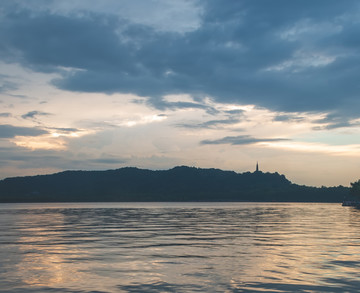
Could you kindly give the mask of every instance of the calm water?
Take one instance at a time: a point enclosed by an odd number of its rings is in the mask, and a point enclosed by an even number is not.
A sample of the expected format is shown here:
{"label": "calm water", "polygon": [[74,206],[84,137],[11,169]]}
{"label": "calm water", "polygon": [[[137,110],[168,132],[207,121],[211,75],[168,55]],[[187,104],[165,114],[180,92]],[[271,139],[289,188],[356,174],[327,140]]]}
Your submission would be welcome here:
{"label": "calm water", "polygon": [[360,286],[360,210],[335,204],[203,203],[161,203],[151,204],[110,203],[104,204],[0,204],[0,292],[359,292]]}

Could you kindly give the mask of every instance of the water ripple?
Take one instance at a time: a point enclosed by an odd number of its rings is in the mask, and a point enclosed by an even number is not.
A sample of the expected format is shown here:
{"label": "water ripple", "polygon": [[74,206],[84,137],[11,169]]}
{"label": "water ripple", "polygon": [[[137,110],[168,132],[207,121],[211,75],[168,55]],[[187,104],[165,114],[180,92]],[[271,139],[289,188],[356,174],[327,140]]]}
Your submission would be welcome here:
{"label": "water ripple", "polygon": [[337,204],[269,204],[233,203],[229,204],[199,203],[178,204],[174,203],[144,204],[100,204],[60,204],[0,205],[0,255],[1,259],[0,268],[1,292],[357,292],[360,287],[360,237],[358,232],[360,227],[360,210],[344,208]]}

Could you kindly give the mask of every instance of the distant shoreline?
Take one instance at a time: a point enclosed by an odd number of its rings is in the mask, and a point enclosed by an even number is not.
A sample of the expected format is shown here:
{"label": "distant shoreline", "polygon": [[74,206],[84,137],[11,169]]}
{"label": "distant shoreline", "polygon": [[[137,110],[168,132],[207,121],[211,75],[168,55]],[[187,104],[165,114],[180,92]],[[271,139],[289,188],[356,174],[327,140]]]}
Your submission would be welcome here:
{"label": "distant shoreline", "polygon": [[102,202],[223,202],[308,202],[340,203],[349,192],[349,188],[341,186],[335,187],[311,187],[295,184],[289,181],[285,176],[278,173],[264,173],[260,171],[239,173],[217,169],[205,169],[183,166],[179,166],[168,170],[155,171],[130,167],[113,170],[101,171],[67,171],[54,174],[8,178],[0,181],[0,203],[42,203],[89,202],[93,203]]}

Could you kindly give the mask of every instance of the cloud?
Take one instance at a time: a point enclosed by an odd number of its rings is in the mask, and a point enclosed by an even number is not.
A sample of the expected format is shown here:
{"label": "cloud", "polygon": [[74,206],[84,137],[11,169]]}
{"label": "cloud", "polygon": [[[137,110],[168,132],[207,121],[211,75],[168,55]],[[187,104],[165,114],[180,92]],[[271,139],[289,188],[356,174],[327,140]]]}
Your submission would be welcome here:
{"label": "cloud", "polygon": [[201,122],[195,123],[197,122],[187,123],[180,123],[176,124],[177,127],[190,128],[196,129],[207,128],[217,128],[217,130],[219,126],[222,126],[233,125],[238,123],[242,120],[238,119],[233,119],[232,118],[228,119],[210,120],[205,122]]}
{"label": "cloud", "polygon": [[[17,85],[13,82],[8,80],[9,76],[7,75],[0,74],[0,93],[7,93],[12,90],[16,90],[17,89]],[[1,58],[1,54],[0,56]],[[0,47],[1,48],[1,45]],[[1,49],[0,50],[1,52]]]}
{"label": "cloud", "polygon": [[52,114],[43,112],[40,111],[31,111],[21,116],[24,119],[33,119],[37,117],[35,116],[48,116]]}
{"label": "cloud", "polygon": [[215,145],[222,144],[241,145],[248,145],[257,143],[262,142],[269,142],[284,141],[288,141],[288,139],[280,138],[255,138],[248,135],[241,135],[239,136],[228,136],[220,139],[212,140],[205,140],[201,141],[202,146],[203,145]]}
{"label": "cloud", "polygon": [[49,129],[58,131],[66,133],[71,132],[76,132],[81,131],[77,128],[64,128],[54,127],[50,127],[52,128],[47,128]]}
{"label": "cloud", "polygon": [[345,117],[340,117],[337,115],[333,113],[329,114],[327,114],[324,118],[314,121],[315,123],[322,124],[321,126],[317,126],[312,129],[317,130],[328,130],[340,128],[344,128],[357,127],[360,125],[360,121],[352,121],[348,119]]}
{"label": "cloud", "polygon": [[202,103],[174,103],[164,102],[164,95],[184,93],[197,97],[209,96],[220,103],[253,104],[282,112],[299,112],[304,111],[333,112],[348,119],[360,116],[355,110],[360,106],[358,95],[358,83],[360,55],[358,48],[358,37],[360,25],[357,21],[359,10],[358,1],[349,0],[345,3],[335,0],[319,0],[315,2],[277,0],[276,8],[272,2],[262,1],[232,1],[226,4],[211,0],[195,2],[201,9],[201,19],[194,28],[183,33],[172,30],[164,30],[147,22],[140,23],[117,14],[102,10],[71,14],[55,9],[37,11],[33,8],[31,12],[18,1],[17,7],[4,7],[0,28],[1,45],[0,56],[9,62],[18,62],[36,71],[57,72],[62,76],[52,83],[61,89],[82,92],[131,93],[148,98],[148,103],[159,109],[196,108],[203,107]]}
{"label": "cloud", "polygon": [[204,109],[206,112],[211,113],[217,113],[216,109],[208,105],[202,103],[194,102],[186,102],[182,101],[172,102],[167,101],[162,98],[156,97],[158,98],[150,98],[147,102],[147,104],[160,110],[164,110],[189,109]]}
{"label": "cloud", "polygon": [[20,7],[25,8],[35,13],[44,12],[50,12],[51,14],[70,15],[82,15],[85,11],[88,13],[95,12],[107,15],[117,15],[120,17],[128,19],[135,23],[149,26],[161,31],[184,33],[191,31],[198,27],[200,22],[199,14],[201,13],[201,9],[196,1],[179,1],[147,0],[120,1],[118,0],[83,0],[71,1],[73,0],[51,1],[35,0],[28,2],[24,2],[20,0],[14,0],[5,4],[15,10]]}
{"label": "cloud", "polygon": [[0,138],[12,138],[16,136],[39,136],[44,134],[48,134],[48,132],[42,129],[41,129],[34,127],[33,128],[29,127],[18,127],[10,125],[0,125]]}
{"label": "cloud", "polygon": [[6,117],[4,118],[8,117],[11,117],[12,115],[13,114],[6,112],[2,112],[4,113],[0,113],[0,117]]}
{"label": "cloud", "polygon": [[77,154],[69,151],[57,152],[53,150],[29,150],[17,147],[11,148],[0,148],[0,161],[2,165],[17,166],[21,169],[37,169],[48,168],[54,170],[64,170],[75,169],[90,170],[99,168],[104,169],[111,167],[113,168],[125,164],[128,160],[128,159],[108,154],[101,154],[89,156],[82,154]]}
{"label": "cloud", "polygon": [[275,116],[274,121],[283,122],[301,122],[305,120],[305,117],[296,115],[288,114],[280,114]]}
{"label": "cloud", "polygon": [[243,115],[245,111],[241,109],[237,109],[233,110],[227,110],[224,112],[232,115]]}
{"label": "cloud", "polygon": [[95,164],[110,165],[117,165],[126,163],[129,160],[125,159],[110,157],[101,157],[103,158],[91,159],[90,162]]}

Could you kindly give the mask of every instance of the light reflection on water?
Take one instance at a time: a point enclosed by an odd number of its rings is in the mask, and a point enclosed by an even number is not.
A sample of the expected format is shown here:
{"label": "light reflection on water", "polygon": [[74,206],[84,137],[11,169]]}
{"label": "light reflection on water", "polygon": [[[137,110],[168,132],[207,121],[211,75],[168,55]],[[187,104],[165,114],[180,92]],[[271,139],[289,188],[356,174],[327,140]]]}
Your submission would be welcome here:
{"label": "light reflection on water", "polygon": [[342,207],[338,204],[196,203],[101,203],[97,204],[0,204],[0,292],[358,292],[360,285],[360,210]]}

